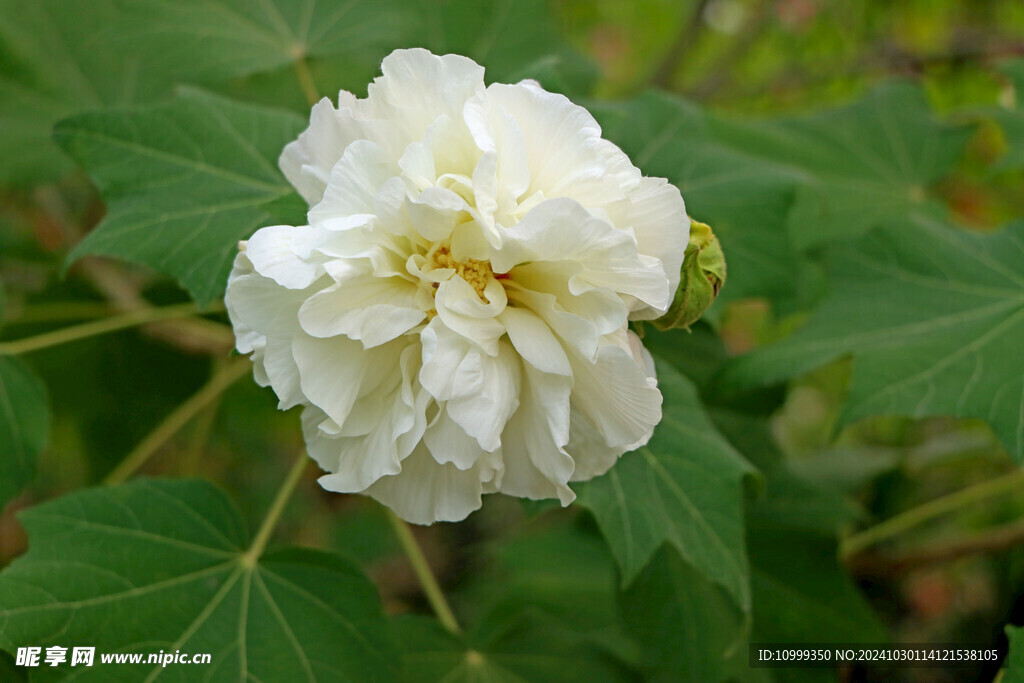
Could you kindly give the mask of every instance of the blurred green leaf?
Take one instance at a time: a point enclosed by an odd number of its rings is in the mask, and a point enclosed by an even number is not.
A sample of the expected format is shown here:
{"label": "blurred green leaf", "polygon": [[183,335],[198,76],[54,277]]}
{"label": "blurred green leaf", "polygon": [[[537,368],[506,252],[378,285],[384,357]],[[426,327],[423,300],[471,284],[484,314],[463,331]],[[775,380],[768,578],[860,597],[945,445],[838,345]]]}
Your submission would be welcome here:
{"label": "blurred green leaf", "polygon": [[[275,550],[254,561],[244,556],[248,542],[237,511],[219,489],[200,481],[141,480],[120,487],[81,491],[27,510],[20,517],[29,535],[29,551],[0,574],[0,645],[9,650],[26,645],[45,646],[89,643],[100,652],[156,652],[160,650],[211,653],[213,662],[198,675],[235,680],[395,680],[392,646],[375,587],[352,564],[330,553],[301,549]],[[76,670],[82,680],[138,680],[147,675],[194,681],[195,669],[126,665]],[[65,671],[44,667],[35,672],[39,678],[60,677]]]}
{"label": "blurred green leaf", "polygon": [[814,483],[802,477],[794,470],[792,461],[786,460],[775,444],[768,419],[716,408],[711,414],[715,425],[737,450],[758,469],[762,476],[759,480],[763,487],[758,496],[748,504],[748,517],[755,519],[759,526],[820,534],[826,537],[834,537],[841,528],[863,515],[863,511],[842,493],[839,488]]}
{"label": "blurred green leaf", "polygon": [[588,534],[576,526],[558,524],[554,527],[546,526],[510,540],[493,542],[495,558],[484,571],[477,572],[467,589],[460,592],[459,601],[463,613],[471,612],[479,618],[495,611],[514,609],[528,609],[558,625],[630,662],[638,657],[638,647],[624,632],[615,598],[619,582],[618,571],[607,545],[591,527]]}
{"label": "blurred green leaf", "polygon": [[293,192],[276,166],[283,146],[295,137],[303,125],[299,116],[239,103],[194,90],[184,90],[169,104],[130,110],[113,110],[83,115],[58,123],[55,136],[64,149],[83,165],[99,187],[108,206],[108,216],[70,253],[71,260],[86,254],[107,255],[141,263],[176,277],[198,303],[206,304],[222,295],[238,242],[271,220],[263,205]]}
{"label": "blurred green leaf", "polygon": [[607,683],[636,680],[635,676],[619,666],[610,657],[569,632],[526,610],[512,608],[505,614],[493,614],[494,620],[468,633],[464,639],[454,637],[442,629],[434,619],[407,616],[394,619],[393,623],[403,650],[404,679],[410,683],[434,683],[438,681],[449,683],[492,681],[498,683]]}
{"label": "blurred green leaf", "polygon": [[578,501],[594,514],[621,567],[624,585],[631,583],[661,545],[671,543],[688,563],[723,587],[744,611],[750,608],[749,571],[744,545],[743,514],[743,481],[754,469],[721,437],[703,411],[694,387],[667,362],[658,362],[658,382],[664,397],[662,420],[648,445],[625,455],[607,474],[576,486]]}
{"label": "blurred green leaf", "polygon": [[[794,643],[825,642],[882,642],[886,640],[885,631],[838,560],[836,536],[843,527],[856,520],[863,512],[837,489],[815,484],[797,475],[775,445],[768,420],[717,409],[712,415],[719,430],[762,472],[763,492],[748,504],[746,513],[747,543],[751,568],[753,633],[748,638],[754,642]],[[794,680],[835,679],[826,671],[810,672],[794,669]],[[773,679],[788,680],[785,672],[772,670]],[[746,650],[744,646],[742,662],[746,666]]]}
{"label": "blurred green leaf", "polygon": [[708,119],[712,135],[737,149],[780,165],[799,178],[795,198],[787,220],[790,235],[797,248],[817,246],[830,241],[856,236],[880,224],[901,220],[944,206],[928,197],[929,186],[949,174],[974,130],[972,126],[947,124],[936,119],[921,88],[908,82],[893,82],[879,86],[853,104],[801,117],[740,124],[719,119]]}
{"label": "blurred green leaf", "polygon": [[1005,632],[1009,641],[1009,651],[1005,660],[1002,678],[998,679],[1001,683],[1024,683],[1024,628],[1011,625],[1005,626]]}
{"label": "blurred green leaf", "polygon": [[14,657],[8,653],[0,651],[0,679],[14,683],[20,683],[27,680],[27,668],[16,666]]}
{"label": "blurred green leaf", "polygon": [[781,381],[848,353],[855,356],[853,379],[841,423],[876,414],[898,414],[919,417],[940,414],[987,419],[1016,462],[1024,461],[1024,360],[1019,343],[1024,336],[1024,223],[1017,223],[991,235],[972,234],[923,216],[912,222],[881,230],[853,246],[835,248],[828,257],[834,292],[800,331],[784,341],[733,360],[716,379],[717,391],[727,393]]}
{"label": "blurred green leaf", "polygon": [[645,665],[651,669],[648,681],[704,681],[709,683],[735,679],[740,673],[747,674],[747,634],[749,623],[730,597],[707,577],[698,572],[681,559],[674,548],[663,546],[631,585],[620,596],[624,618],[631,632],[645,647]]}
{"label": "blurred green leaf", "polygon": [[31,368],[18,358],[0,355],[0,508],[21,491],[36,475],[36,458],[47,442],[50,423],[50,413],[44,385]]}
{"label": "blurred green leaf", "polygon": [[0,167],[0,183],[25,183],[50,180],[72,167],[51,139],[52,126],[58,119],[87,109],[116,104],[126,104],[151,95],[164,83],[148,72],[143,78],[136,56],[111,49],[114,42],[113,23],[119,12],[117,0],[98,0],[86,4],[70,0],[42,0],[26,3],[15,0],[0,0],[0,122],[0,155],[5,161]]}
{"label": "blurred green leaf", "polygon": [[752,572],[754,641],[792,644],[818,642],[885,642],[888,638],[878,618],[867,604],[838,560],[836,539],[794,528],[760,527],[754,511],[748,519]]}

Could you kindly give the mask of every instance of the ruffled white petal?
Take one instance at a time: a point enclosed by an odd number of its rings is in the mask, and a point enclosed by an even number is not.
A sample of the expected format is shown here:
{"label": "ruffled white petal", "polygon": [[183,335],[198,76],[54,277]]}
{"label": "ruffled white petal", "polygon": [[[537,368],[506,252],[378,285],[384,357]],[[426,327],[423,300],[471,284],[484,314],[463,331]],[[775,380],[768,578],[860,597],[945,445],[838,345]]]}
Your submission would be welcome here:
{"label": "ruffled white petal", "polygon": [[[451,463],[439,465],[424,445],[420,445],[402,463],[402,470],[399,474],[382,478],[366,489],[365,493],[391,508],[401,517],[410,522],[420,524],[430,524],[437,521],[460,521],[481,506],[481,498],[484,488],[479,465],[467,470],[461,470]],[[492,470],[489,477],[495,477]]]}
{"label": "ruffled white petal", "polygon": [[564,448],[569,441],[570,421],[569,399],[572,381],[566,376],[545,374],[523,363],[524,383],[519,409],[509,422],[503,442],[502,453],[505,469],[500,490],[511,495],[535,499],[557,497],[563,505],[568,505],[576,496],[566,484],[573,475],[575,464]]}

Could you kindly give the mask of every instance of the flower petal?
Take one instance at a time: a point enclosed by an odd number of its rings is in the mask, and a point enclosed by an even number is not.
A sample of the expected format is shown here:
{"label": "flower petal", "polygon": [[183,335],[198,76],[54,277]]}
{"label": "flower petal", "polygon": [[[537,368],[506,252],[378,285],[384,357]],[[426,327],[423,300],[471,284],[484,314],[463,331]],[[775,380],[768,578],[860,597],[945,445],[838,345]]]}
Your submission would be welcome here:
{"label": "flower petal", "polygon": [[599,432],[607,445],[631,450],[646,443],[662,416],[661,408],[662,398],[655,379],[648,376],[629,350],[612,343],[606,343],[599,348],[596,359],[593,363],[576,355],[570,355],[574,376],[573,405]]}
{"label": "flower petal", "polygon": [[313,229],[308,226],[271,226],[259,229],[246,243],[246,254],[256,272],[265,277],[272,279],[283,287],[290,289],[304,289],[310,286],[323,271],[318,263],[305,260],[299,257],[293,249],[293,240],[304,241],[309,240]]}
{"label": "flower petal", "polygon": [[467,434],[449,415],[445,406],[441,406],[437,419],[424,433],[424,441],[431,453],[433,458],[440,464],[451,463],[461,470],[467,470],[473,466],[487,454],[476,440]]}
{"label": "flower petal", "polygon": [[[322,197],[330,176],[331,169],[351,142],[364,136],[360,128],[350,117],[340,116],[328,98],[323,98],[312,107],[309,127],[294,141],[285,147],[279,160],[279,165],[288,180],[310,205],[316,204]],[[353,104],[356,98],[350,93],[343,91],[339,95],[339,107]]]}
{"label": "flower petal", "polygon": [[399,517],[416,524],[431,524],[437,521],[460,521],[481,506],[481,495],[484,490],[478,466],[464,471],[450,463],[442,465],[436,462],[425,445],[421,444],[401,463],[402,471],[398,474],[381,478],[364,492],[394,510]]}
{"label": "flower petal", "polygon": [[407,141],[421,140],[432,122],[443,116],[460,121],[464,103],[476,92],[484,89],[484,69],[470,59],[456,55],[437,56],[423,49],[394,50],[381,64],[382,75],[368,86],[368,97],[362,110],[365,115],[392,121],[403,131]]}
{"label": "flower petal", "polygon": [[352,339],[362,341],[365,348],[371,348],[389,342],[419,324],[427,315],[417,307],[417,286],[397,277],[375,277],[371,274],[350,278],[318,292],[305,301],[298,313],[299,324],[306,333],[315,337],[325,338],[344,335]]}
{"label": "flower petal", "polygon": [[564,449],[569,440],[570,422],[570,401],[571,381],[569,377],[545,374],[524,363],[523,367],[524,379],[519,408],[509,421],[502,442],[504,469],[500,490],[510,495],[535,499],[558,497],[564,507],[574,500],[575,494],[566,486],[574,471],[574,461]]}

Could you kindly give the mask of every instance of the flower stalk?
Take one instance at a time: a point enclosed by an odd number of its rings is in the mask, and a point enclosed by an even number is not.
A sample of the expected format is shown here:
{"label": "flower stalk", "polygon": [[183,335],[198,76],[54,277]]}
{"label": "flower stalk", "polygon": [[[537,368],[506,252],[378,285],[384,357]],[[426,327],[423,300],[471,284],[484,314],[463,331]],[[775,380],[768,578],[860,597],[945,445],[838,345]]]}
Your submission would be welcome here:
{"label": "flower stalk", "polygon": [[461,629],[427,561],[408,524],[396,515],[390,508],[386,508],[386,514],[389,522],[419,581],[428,601],[443,627],[453,635],[461,635]]}
{"label": "flower stalk", "polygon": [[249,548],[242,557],[242,564],[248,566],[254,566],[265,550],[270,538],[280,519],[287,504],[298,485],[309,461],[308,456],[304,453],[300,453],[277,494],[260,527],[257,531]]}
{"label": "flower stalk", "polygon": [[156,452],[193,418],[208,406],[236,381],[251,371],[251,363],[246,359],[236,359],[217,371],[199,391],[183,403],[169,415],[116,467],[105,478],[104,483],[110,485],[119,484],[131,477]]}

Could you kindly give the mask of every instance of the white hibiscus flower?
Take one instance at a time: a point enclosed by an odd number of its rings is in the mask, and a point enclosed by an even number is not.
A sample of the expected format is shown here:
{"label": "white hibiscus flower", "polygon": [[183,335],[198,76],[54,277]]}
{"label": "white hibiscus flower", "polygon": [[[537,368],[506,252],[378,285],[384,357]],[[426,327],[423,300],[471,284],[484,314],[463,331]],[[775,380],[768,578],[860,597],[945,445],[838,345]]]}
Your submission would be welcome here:
{"label": "white hibiscus flower", "polygon": [[263,227],[242,247],[229,280],[227,302],[241,353],[252,353],[256,381],[275,390],[282,410],[299,404],[309,453],[327,473],[319,481],[328,490],[369,494],[414,523],[461,520],[480,506],[483,492],[573,501],[569,482],[589,479],[608,470],[620,455],[647,442],[661,417],[661,398],[650,357],[627,325],[662,315],[674,297],[690,224],[679,191],[664,180],[644,177],[617,146],[601,138],[600,127],[586,110],[530,81],[484,86],[484,69],[468,58],[413,49],[390,54],[364,100],[342,91],[337,108],[325,99],[313,107],[310,127],[283,151],[280,167],[310,205],[308,225]]}

